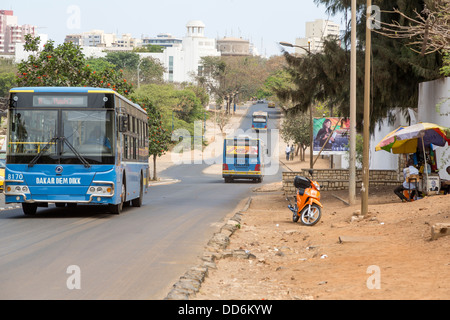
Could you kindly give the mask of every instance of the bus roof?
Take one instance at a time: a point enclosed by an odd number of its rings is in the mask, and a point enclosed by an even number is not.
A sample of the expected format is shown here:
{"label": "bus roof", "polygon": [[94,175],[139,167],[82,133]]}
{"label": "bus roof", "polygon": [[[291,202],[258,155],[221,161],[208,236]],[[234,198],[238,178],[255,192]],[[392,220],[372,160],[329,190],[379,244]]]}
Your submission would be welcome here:
{"label": "bus roof", "polygon": [[106,88],[90,87],[17,87],[10,89],[10,93],[18,92],[22,92],[51,93],[110,93],[114,94],[118,96],[137,108],[146,113],[146,112],[142,107],[123,96],[115,91],[111,89]]}
{"label": "bus roof", "polygon": [[248,136],[235,136],[233,137],[228,137],[224,140],[248,140],[259,141],[263,141],[259,138],[255,138]]}
{"label": "bus roof", "polygon": [[267,116],[268,113],[263,111],[257,111],[253,112],[254,117],[256,115]]}
{"label": "bus roof", "polygon": [[100,92],[115,93],[115,91],[111,89],[106,88],[84,87],[17,87],[11,89],[10,92],[55,92],[53,93],[62,92],[84,93],[95,92]]}

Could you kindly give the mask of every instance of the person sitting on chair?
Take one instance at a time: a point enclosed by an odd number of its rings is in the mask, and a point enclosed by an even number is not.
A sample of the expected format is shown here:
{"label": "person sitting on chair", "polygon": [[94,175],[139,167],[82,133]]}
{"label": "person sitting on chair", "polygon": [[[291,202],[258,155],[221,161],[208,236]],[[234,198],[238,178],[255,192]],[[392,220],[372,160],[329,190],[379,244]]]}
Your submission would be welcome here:
{"label": "person sitting on chair", "polygon": [[414,167],[414,162],[412,159],[408,159],[407,167],[403,169],[403,173],[405,181],[393,191],[403,202],[410,200],[406,198],[403,193],[404,190],[410,190],[412,191],[410,197],[412,198],[413,193],[415,193],[416,186],[416,182],[409,182],[408,179],[410,175],[418,175],[419,173],[418,169]]}

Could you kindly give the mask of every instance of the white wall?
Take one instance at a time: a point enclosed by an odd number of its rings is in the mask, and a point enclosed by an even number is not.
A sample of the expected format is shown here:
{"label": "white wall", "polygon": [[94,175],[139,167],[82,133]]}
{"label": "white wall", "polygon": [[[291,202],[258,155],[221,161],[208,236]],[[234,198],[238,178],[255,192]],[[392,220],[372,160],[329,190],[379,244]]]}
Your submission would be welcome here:
{"label": "white wall", "polygon": [[401,126],[406,126],[414,124],[414,122],[407,122],[406,118],[401,111],[397,110],[393,110],[392,113],[395,114],[396,119],[393,124],[389,124],[387,119],[383,120],[381,125],[376,124],[375,128],[374,133],[371,137],[370,142],[370,169],[377,170],[397,170],[398,168],[399,155],[397,154],[390,153],[384,150],[376,151],[375,150],[376,145],[388,134],[397,128]]}
{"label": "white wall", "polygon": [[[428,122],[437,124],[446,127],[450,127],[450,77],[439,79],[434,81],[424,82],[419,84],[418,120],[420,122]],[[446,167],[450,165],[450,148],[447,144],[445,147],[436,147],[436,155],[440,178],[450,180],[450,176],[446,172]]]}
{"label": "white wall", "polygon": [[[27,60],[31,53],[24,50],[24,44],[26,43],[16,43],[15,46],[15,52],[14,61],[15,63],[19,63],[23,60]],[[48,35],[46,34],[37,34],[40,38],[39,51],[42,51],[44,47],[43,47],[48,41]]]}

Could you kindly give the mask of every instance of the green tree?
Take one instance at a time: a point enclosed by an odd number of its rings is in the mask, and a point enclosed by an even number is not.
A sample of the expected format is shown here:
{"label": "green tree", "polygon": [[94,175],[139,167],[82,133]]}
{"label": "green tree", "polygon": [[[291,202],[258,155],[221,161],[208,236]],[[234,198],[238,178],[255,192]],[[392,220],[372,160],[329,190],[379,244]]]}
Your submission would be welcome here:
{"label": "green tree", "polygon": [[16,85],[16,81],[15,76],[17,72],[17,69],[12,59],[10,59],[0,58],[0,97],[7,97],[9,93],[9,90]]}
{"label": "green tree", "polygon": [[450,53],[446,53],[444,56],[444,61],[443,66],[440,71],[442,75],[446,77],[450,76]]}
{"label": "green tree", "polygon": [[133,51],[134,52],[146,52],[157,53],[161,53],[163,52],[165,48],[162,46],[157,45],[153,45],[149,44],[141,47],[134,48]]}
{"label": "green tree", "polygon": [[230,57],[224,56],[222,57],[202,57],[201,62],[202,72],[197,77],[197,82],[202,85],[205,85],[216,98],[217,101],[226,102],[226,112],[230,113],[232,107],[235,102],[238,95],[244,100],[248,99],[256,95],[258,89],[262,86],[264,81],[268,75],[265,65],[265,60],[258,57]]}
{"label": "green tree", "polygon": [[130,97],[132,101],[138,104],[147,111],[148,116],[149,136],[149,156],[153,156],[153,180],[157,180],[157,173],[156,168],[157,158],[165,154],[169,149],[171,141],[170,131],[165,128],[163,124],[163,117],[160,111],[152,102],[147,96],[143,95],[138,95],[134,94]]}
{"label": "green tree", "polygon": [[109,52],[104,59],[114,65],[115,65],[117,70],[123,69],[121,70],[123,70],[127,68],[133,70],[137,70],[140,58],[138,54],[134,52]]}
{"label": "green tree", "polygon": [[0,73],[0,97],[7,97],[9,93],[9,90],[16,85],[16,77],[15,73],[11,72],[7,72],[9,73]]}
{"label": "green tree", "polygon": [[301,161],[305,161],[305,151],[310,144],[310,128],[309,115],[306,113],[299,112],[297,113],[291,113],[286,116],[281,128],[280,132],[284,142],[288,143],[292,140],[297,146],[297,150],[300,151],[300,157]]}
{"label": "green tree", "polygon": [[72,43],[66,43],[56,46],[52,40],[49,40],[42,51],[38,52],[39,37],[35,38],[28,34],[25,38],[25,50],[33,53],[26,60],[18,64],[18,73],[16,79],[18,86],[90,86],[95,87],[110,88],[124,95],[130,94],[132,90],[132,86],[123,78],[123,74],[111,68],[107,68],[98,72],[88,65],[87,61],[79,46],[77,46]]}
{"label": "green tree", "polygon": [[163,125],[163,121],[162,116],[160,112],[157,108],[150,104],[145,104],[149,101],[142,100],[136,102],[139,103],[145,108],[148,114],[149,136],[149,155],[153,157],[153,180],[157,180],[157,173],[156,166],[157,158],[160,157],[168,151],[171,143],[171,137],[170,132]]}
{"label": "green tree", "polygon": [[193,91],[189,89],[182,90],[176,91],[176,96],[178,100],[178,103],[175,110],[178,114],[179,118],[189,123],[191,123],[201,118],[203,114],[204,110],[200,100],[197,97]]}
{"label": "green tree", "polygon": [[193,121],[203,119],[203,109],[199,99],[195,95],[193,92],[186,88],[184,89],[178,89],[172,84],[148,84],[142,86],[133,93],[132,97],[140,101],[146,101],[146,105],[152,105],[159,111],[162,116],[163,127],[169,131],[180,129],[185,129],[189,131],[192,138],[194,135],[194,130]]}
{"label": "green tree", "polygon": [[[423,57],[408,48],[408,41],[388,38],[374,32],[372,38],[371,111],[371,120],[370,129],[373,133],[376,122],[391,116],[390,110],[397,108],[404,110],[418,104],[418,86],[420,82],[432,80],[441,77],[439,71],[442,66],[442,57],[440,53],[434,53]],[[349,116],[350,78],[350,54],[348,42],[350,30],[346,29],[343,46],[339,46],[335,41],[325,41],[324,52],[297,57],[284,53],[288,64],[288,69],[294,80],[295,90],[282,90],[277,94],[283,99],[290,99],[295,102],[294,109],[298,111],[305,111],[316,102],[326,102],[330,107],[334,107],[333,115],[344,116]],[[362,106],[364,99],[364,39],[366,25],[365,16],[365,1],[358,0],[358,15],[359,19],[357,25],[359,38],[357,53],[357,105]],[[423,12],[424,2],[419,0],[408,1],[380,0],[373,3],[383,10],[389,10],[395,7],[409,15],[414,11]],[[330,13],[345,12],[350,10],[350,0],[315,0],[316,3],[325,5]],[[399,16],[382,14],[382,20],[392,20],[401,25],[408,23]],[[357,126],[360,131],[363,123],[363,108],[357,108]]]}

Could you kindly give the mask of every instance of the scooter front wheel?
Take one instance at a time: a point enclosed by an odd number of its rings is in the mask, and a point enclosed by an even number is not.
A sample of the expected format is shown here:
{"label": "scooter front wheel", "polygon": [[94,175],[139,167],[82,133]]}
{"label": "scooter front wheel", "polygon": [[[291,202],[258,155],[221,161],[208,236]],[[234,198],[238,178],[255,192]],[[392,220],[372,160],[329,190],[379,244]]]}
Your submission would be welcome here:
{"label": "scooter front wheel", "polygon": [[300,217],[298,214],[298,209],[296,204],[293,209],[293,216],[292,218],[293,222],[298,222],[298,221]]}
{"label": "scooter front wheel", "polygon": [[321,209],[318,205],[314,204],[310,205],[312,206],[307,206],[302,210],[301,215],[301,223],[308,226],[312,226],[316,224],[320,220],[321,216]]}

